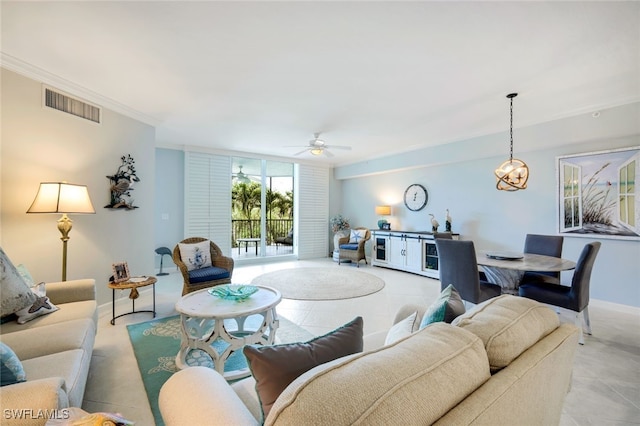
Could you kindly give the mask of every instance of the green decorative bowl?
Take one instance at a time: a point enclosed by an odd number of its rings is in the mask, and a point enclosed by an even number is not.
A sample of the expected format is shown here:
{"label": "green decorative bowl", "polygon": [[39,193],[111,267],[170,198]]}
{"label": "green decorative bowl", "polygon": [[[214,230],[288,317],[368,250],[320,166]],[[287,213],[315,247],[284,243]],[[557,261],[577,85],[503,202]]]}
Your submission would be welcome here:
{"label": "green decorative bowl", "polygon": [[256,286],[248,285],[234,285],[222,285],[211,288],[207,291],[212,295],[226,300],[233,300],[240,301],[244,300],[248,298],[259,290]]}

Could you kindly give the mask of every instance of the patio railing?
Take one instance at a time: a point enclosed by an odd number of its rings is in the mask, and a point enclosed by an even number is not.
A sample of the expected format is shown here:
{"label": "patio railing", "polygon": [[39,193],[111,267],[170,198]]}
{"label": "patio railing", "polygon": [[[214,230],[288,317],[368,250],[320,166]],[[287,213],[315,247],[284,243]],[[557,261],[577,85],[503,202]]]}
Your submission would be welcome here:
{"label": "patio railing", "polygon": [[[258,219],[245,220],[239,219],[234,219],[232,222],[232,247],[237,247],[236,240],[239,238],[260,238],[261,221]],[[266,244],[269,245],[274,244],[276,238],[286,236],[293,225],[293,219],[266,219]]]}

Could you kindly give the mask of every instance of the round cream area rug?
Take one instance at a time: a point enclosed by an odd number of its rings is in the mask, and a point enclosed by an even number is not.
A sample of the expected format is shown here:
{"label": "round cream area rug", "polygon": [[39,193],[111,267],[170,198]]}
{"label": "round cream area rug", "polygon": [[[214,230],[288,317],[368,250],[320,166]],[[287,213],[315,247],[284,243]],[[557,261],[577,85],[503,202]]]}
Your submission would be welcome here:
{"label": "round cream area rug", "polygon": [[371,274],[346,268],[299,268],[287,269],[266,273],[253,279],[252,284],[257,285],[262,285],[274,288],[280,291],[283,298],[301,300],[333,300],[353,298],[368,295],[380,291],[385,285],[383,280]]}

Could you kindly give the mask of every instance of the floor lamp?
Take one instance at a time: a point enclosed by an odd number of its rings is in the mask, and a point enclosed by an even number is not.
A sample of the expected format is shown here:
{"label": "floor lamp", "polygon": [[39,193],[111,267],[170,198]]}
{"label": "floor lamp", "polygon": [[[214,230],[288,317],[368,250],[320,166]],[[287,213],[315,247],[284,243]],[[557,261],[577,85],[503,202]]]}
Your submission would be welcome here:
{"label": "floor lamp", "polygon": [[68,235],[72,228],[72,221],[66,214],[76,214],[80,213],[89,214],[94,214],[95,212],[89,196],[87,187],[83,185],[70,184],[65,182],[42,182],[40,186],[35,198],[27,213],[62,213],[62,217],[58,221],[58,228],[62,235],[61,239],[63,243],[62,268],[62,281],[66,281],[67,251],[67,243],[69,239]]}

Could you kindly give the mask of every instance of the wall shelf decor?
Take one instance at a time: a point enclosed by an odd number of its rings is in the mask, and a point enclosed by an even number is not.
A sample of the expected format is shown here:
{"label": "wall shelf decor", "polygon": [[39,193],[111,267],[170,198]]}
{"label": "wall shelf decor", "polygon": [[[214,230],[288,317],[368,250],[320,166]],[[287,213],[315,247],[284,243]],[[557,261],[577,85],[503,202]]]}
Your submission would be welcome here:
{"label": "wall shelf decor", "polygon": [[131,191],[133,191],[133,184],[140,181],[136,174],[135,165],[135,161],[131,155],[121,156],[122,163],[118,168],[115,174],[110,176],[106,176],[110,181],[110,203],[103,207],[111,209],[120,209],[131,210],[139,207],[134,205],[131,196]]}

